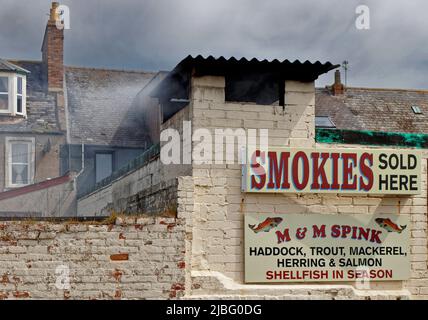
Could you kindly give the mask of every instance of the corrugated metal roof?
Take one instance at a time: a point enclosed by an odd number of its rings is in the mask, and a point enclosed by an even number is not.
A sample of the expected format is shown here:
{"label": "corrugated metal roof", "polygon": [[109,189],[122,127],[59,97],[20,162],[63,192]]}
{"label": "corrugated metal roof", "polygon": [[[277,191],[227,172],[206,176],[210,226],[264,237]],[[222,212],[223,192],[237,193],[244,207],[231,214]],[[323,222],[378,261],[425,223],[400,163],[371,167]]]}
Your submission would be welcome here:
{"label": "corrugated metal roof", "polygon": [[14,64],[7,61],[3,59],[0,59],[0,71],[13,72],[29,74],[31,72],[27,70]]}
{"label": "corrugated metal roof", "polygon": [[288,80],[296,80],[306,82],[314,81],[320,75],[340,66],[341,65],[335,65],[330,62],[322,63],[320,61],[312,62],[307,60],[303,62],[296,60],[292,62],[286,59],[281,61],[277,59],[271,60],[259,60],[256,58],[248,59],[244,57],[239,59],[232,57],[227,59],[223,56],[216,58],[212,56],[204,57],[201,55],[194,57],[189,55],[179,63],[159,85],[152,93],[153,97],[167,96],[172,92],[176,91],[179,83],[188,82],[190,77],[190,73],[196,76],[211,75],[225,75],[238,72],[251,70],[255,71],[276,73],[282,78]]}
{"label": "corrugated metal roof", "polygon": [[231,65],[235,64],[244,65],[249,65],[253,66],[258,65],[281,67],[288,66],[293,66],[297,67],[306,66],[321,68],[327,68],[327,71],[338,67],[340,65],[334,65],[330,62],[323,63],[319,62],[321,61],[311,62],[307,60],[303,62],[297,59],[292,62],[287,59],[281,61],[277,59],[271,60],[266,59],[262,60],[255,58],[248,59],[244,57],[238,59],[233,56],[227,59],[225,57],[221,56],[217,58],[213,56],[204,57],[201,55],[194,57],[191,55],[189,55],[178,64],[178,66],[187,64],[204,63],[233,66]]}

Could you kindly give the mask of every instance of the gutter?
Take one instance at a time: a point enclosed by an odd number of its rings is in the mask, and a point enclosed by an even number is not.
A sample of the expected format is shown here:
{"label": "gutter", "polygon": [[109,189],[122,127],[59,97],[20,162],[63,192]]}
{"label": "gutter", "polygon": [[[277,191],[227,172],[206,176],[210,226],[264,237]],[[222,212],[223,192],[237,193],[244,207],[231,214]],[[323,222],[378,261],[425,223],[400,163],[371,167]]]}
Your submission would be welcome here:
{"label": "gutter", "polygon": [[70,144],[71,142],[71,133],[69,121],[68,99],[68,95],[66,81],[66,75],[65,77],[66,72],[64,72],[63,79],[64,88],[63,86],[64,98],[64,107],[66,128],[66,140],[67,144]]}
{"label": "gutter", "polygon": [[[74,190],[78,191],[77,190],[77,180],[80,175],[84,172],[85,168],[85,145],[82,141],[81,148],[81,170],[74,176],[73,180],[73,184]],[[69,153],[69,158],[70,156],[70,150]],[[69,144],[68,146],[70,146]],[[69,163],[70,165],[70,162]]]}

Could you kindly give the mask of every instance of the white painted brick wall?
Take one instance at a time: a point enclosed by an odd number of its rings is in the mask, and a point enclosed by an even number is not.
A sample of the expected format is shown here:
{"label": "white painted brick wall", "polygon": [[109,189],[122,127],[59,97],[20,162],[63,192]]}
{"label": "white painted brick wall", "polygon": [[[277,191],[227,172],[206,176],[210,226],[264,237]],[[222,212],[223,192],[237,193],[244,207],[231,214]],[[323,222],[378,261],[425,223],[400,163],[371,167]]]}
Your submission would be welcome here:
{"label": "white painted brick wall", "polygon": [[[193,165],[194,195],[194,211],[192,215],[193,240],[190,254],[191,269],[187,279],[191,281],[190,291],[186,291],[186,297],[203,298],[255,298],[367,298],[428,298],[427,241],[427,152],[425,152],[422,176],[423,189],[421,195],[409,197],[386,196],[382,197],[362,196],[274,194],[242,194],[240,188],[241,171],[239,165]],[[371,291],[357,291],[352,283],[325,284],[321,285],[309,284],[303,289],[298,285],[244,285],[243,280],[244,261],[243,242],[243,220],[246,212],[303,213],[318,213],[331,214],[354,213],[362,214],[381,213],[412,213],[412,227],[411,251],[412,270],[410,281],[376,283]],[[355,148],[364,146],[348,145],[315,145],[315,127],[314,84],[287,81],[285,88],[285,107],[226,102],[221,86],[223,82],[218,78],[202,77],[193,80],[191,103],[192,110],[193,130],[203,127],[213,130],[220,127],[240,128],[269,128],[269,145],[275,147],[290,147]],[[209,81],[215,81],[215,88],[210,88]],[[216,179],[220,182],[219,187],[214,187]]]}

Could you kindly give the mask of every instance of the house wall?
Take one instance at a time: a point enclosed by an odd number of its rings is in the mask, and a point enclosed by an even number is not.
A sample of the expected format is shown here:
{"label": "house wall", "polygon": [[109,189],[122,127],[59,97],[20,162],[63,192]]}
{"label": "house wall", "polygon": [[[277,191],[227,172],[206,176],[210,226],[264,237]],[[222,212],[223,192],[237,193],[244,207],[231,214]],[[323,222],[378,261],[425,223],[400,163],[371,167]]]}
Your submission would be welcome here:
{"label": "house wall", "polygon": [[17,195],[9,195],[10,191],[0,195],[0,217],[74,217],[76,214],[76,195],[74,183],[72,177],[64,176],[35,185],[28,187],[20,188],[20,190],[14,189],[21,192]]}
{"label": "house wall", "polygon": [[128,163],[130,161],[139,156],[145,150],[142,148],[122,148],[106,146],[92,145],[84,145],[84,169],[81,173],[82,167],[82,145],[61,145],[60,162],[60,169],[61,175],[71,171],[80,173],[77,179],[77,188],[78,196],[85,194],[90,190],[93,189],[96,183],[96,163],[95,159],[97,153],[111,153],[113,156],[113,171],[117,170]]}
{"label": "house wall", "polygon": [[[422,194],[415,196],[351,196],[324,194],[241,194],[241,168],[239,164],[217,164],[193,165],[194,199],[194,207],[192,213],[192,242],[188,252],[190,261],[188,290],[185,295],[190,297],[231,298],[255,297],[260,298],[361,298],[365,297],[400,298],[428,298],[427,241],[427,163],[428,151],[423,153],[422,180]],[[251,285],[244,284],[244,217],[246,213],[273,212],[277,214],[297,213],[314,214],[338,214],[407,213],[411,215],[411,279],[407,281],[396,281],[371,283],[371,290],[357,290],[354,283],[315,284]],[[191,100],[193,130],[206,127],[212,131],[216,128],[269,128],[269,147],[296,147],[359,148],[355,145],[316,145],[314,137],[314,83],[285,82],[285,107],[225,102],[224,95],[224,79],[220,77],[193,78]]]}
{"label": "house wall", "polygon": [[140,168],[123,176],[104,187],[79,199],[77,208],[78,216],[107,216],[114,212],[116,213],[139,214],[162,214],[171,213],[175,214],[177,199],[177,187],[176,178],[168,177],[163,174],[159,157]]}
{"label": "house wall", "polygon": [[[78,207],[77,211],[79,216],[91,216],[108,215],[112,212],[125,212],[129,214],[139,214],[143,213],[156,214],[173,213],[176,209],[177,201],[176,178],[183,176],[190,176],[192,171],[192,164],[163,164],[159,156],[140,168],[130,172],[106,186],[78,199]],[[183,121],[190,121],[190,108],[188,105],[160,126],[162,130],[170,128],[177,130],[181,138],[180,143],[183,147],[184,143],[190,144],[190,141],[185,141],[183,134]],[[168,142],[160,142],[162,146]]]}
{"label": "house wall", "polygon": [[[5,170],[6,163],[5,162],[6,152],[5,141],[6,137],[21,138],[35,138],[35,172],[34,181],[35,183],[43,181],[49,178],[60,177],[60,166],[59,161],[60,145],[64,143],[65,139],[63,135],[41,134],[17,134],[9,133],[11,134],[2,133],[0,136],[0,193],[6,190],[5,181],[6,177]],[[45,148],[50,145],[49,149]],[[19,204],[17,204],[18,208]]]}
{"label": "house wall", "polygon": [[[192,166],[190,163],[186,163],[183,158],[183,153],[186,148],[191,148],[191,127],[184,129],[184,123],[190,121],[191,119],[192,110],[191,105],[188,105],[182,109],[175,114],[169,119],[160,125],[161,132],[165,132],[165,130],[172,129],[177,131],[180,137],[180,159],[181,159],[179,164],[173,164],[175,163],[164,165],[162,162],[162,172],[165,177],[170,178],[181,176],[188,176],[192,175]],[[161,141],[160,144],[161,148],[170,141]]]}

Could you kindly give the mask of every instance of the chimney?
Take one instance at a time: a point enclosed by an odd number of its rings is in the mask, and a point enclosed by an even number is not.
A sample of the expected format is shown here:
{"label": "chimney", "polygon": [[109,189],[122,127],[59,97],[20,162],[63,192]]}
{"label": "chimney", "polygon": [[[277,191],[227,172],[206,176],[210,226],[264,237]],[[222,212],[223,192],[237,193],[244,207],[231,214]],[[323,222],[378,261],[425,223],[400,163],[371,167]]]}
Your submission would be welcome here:
{"label": "chimney", "polygon": [[336,70],[335,73],[335,78],[334,83],[331,88],[332,88],[332,94],[335,95],[339,95],[343,94],[345,90],[345,86],[341,83],[341,75],[339,70]]}
{"label": "chimney", "polygon": [[63,53],[64,33],[63,29],[58,29],[56,23],[59,18],[57,11],[59,4],[58,2],[52,2],[49,20],[46,27],[42,48],[42,55],[45,79],[47,80],[47,87],[48,91],[63,91],[63,77],[64,73],[63,62]]}

